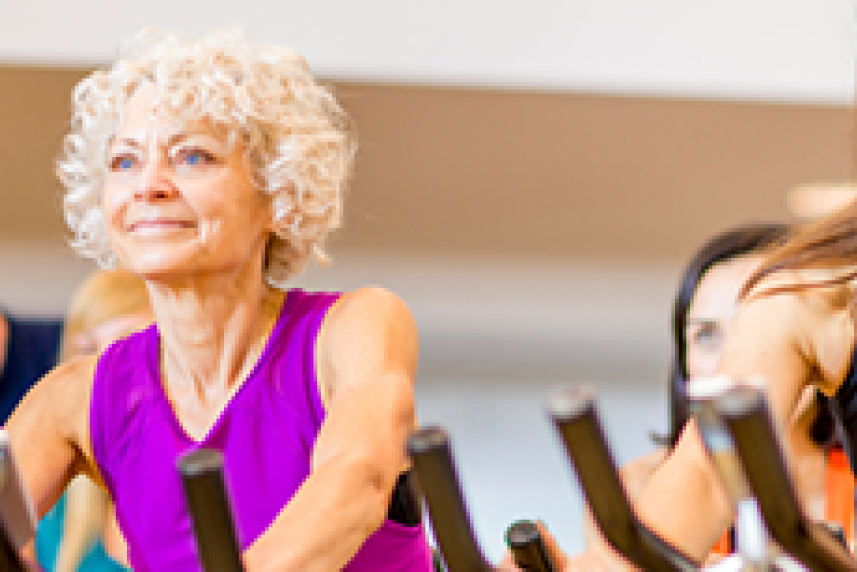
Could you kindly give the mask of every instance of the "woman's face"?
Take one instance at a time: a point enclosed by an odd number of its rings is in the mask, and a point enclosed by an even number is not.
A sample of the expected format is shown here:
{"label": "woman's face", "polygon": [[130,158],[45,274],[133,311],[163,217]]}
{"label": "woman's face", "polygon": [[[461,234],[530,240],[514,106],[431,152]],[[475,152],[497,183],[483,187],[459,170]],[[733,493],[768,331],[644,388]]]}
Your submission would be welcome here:
{"label": "woman's face", "polygon": [[229,146],[221,135],[205,122],[177,123],[153,114],[152,108],[155,97],[154,87],[143,87],[128,102],[123,121],[108,151],[108,169],[102,205],[111,244],[123,266],[138,274],[151,278],[202,273],[230,272],[252,260],[261,261],[271,222],[269,203],[265,195],[258,190],[240,145]]}
{"label": "woman's face", "polygon": [[75,335],[71,338],[69,346],[70,358],[96,354],[118,339],[124,337],[149,325],[154,320],[149,312],[141,312],[116,317]]}
{"label": "woman's face", "polygon": [[709,376],[714,374],[733,318],[737,310],[739,293],[743,285],[753,272],[761,266],[762,257],[746,255],[720,262],[707,269],[697,287],[687,314],[685,329],[686,348],[685,361],[690,382],[701,376]]}

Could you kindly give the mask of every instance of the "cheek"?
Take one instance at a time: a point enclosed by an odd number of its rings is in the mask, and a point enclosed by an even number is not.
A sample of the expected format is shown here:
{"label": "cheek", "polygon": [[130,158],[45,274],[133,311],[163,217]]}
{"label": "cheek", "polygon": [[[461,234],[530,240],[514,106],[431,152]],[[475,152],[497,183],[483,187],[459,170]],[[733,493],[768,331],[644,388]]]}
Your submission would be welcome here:
{"label": "cheek", "polygon": [[203,226],[204,234],[212,237],[223,233],[231,242],[238,231],[245,235],[253,233],[254,229],[262,229],[268,226],[268,212],[258,190],[255,189],[244,189],[239,192],[223,192],[218,195],[212,192],[202,193],[186,193],[188,202],[200,218],[200,222]]}
{"label": "cheek", "polygon": [[126,193],[105,187],[101,201],[101,206],[104,218],[108,226],[113,226],[123,213],[129,200]]}
{"label": "cheek", "polygon": [[715,374],[720,354],[720,351],[716,351],[708,348],[704,348],[694,344],[689,344],[686,353],[686,363],[688,378],[692,379],[704,376],[710,376]]}

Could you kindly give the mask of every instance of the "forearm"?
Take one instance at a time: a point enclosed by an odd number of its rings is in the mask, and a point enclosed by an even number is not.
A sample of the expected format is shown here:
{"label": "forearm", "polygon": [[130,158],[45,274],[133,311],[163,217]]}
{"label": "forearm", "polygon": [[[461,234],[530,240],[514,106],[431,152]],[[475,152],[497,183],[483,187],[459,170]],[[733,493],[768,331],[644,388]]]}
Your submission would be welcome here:
{"label": "forearm", "polygon": [[89,546],[89,539],[80,531],[75,531],[75,534],[66,535],[62,537],[57,553],[55,569],[58,572],[72,572],[76,571],[85,553],[85,548]]}
{"label": "forearm", "polygon": [[334,460],[318,468],[306,481],[264,534],[244,554],[244,562],[248,572],[325,571],[338,570],[344,567],[368,537],[383,524],[393,484],[373,463],[359,460]]}
{"label": "forearm", "polygon": [[316,438],[312,454],[312,472],[272,525],[243,555],[248,572],[327,572],[341,569],[351,560],[368,537],[383,524],[393,488],[399,474],[406,466],[405,440],[415,424],[413,384],[417,353],[416,328],[412,317],[403,302],[388,292],[370,287],[347,295],[330,312],[316,343],[317,376],[320,387],[329,389],[326,418]]}
{"label": "forearm", "polygon": [[635,504],[640,519],[669,542],[699,562],[704,560],[717,540],[733,519],[733,510],[727,494],[704,448],[695,424],[691,421],[673,453],[654,474]]}
{"label": "forearm", "polygon": [[66,509],[62,535],[57,556],[56,568],[57,572],[73,572],[77,570],[80,562],[97,539],[104,526],[104,518],[107,507],[104,495],[94,484],[85,477],[79,476],[72,481],[67,489],[66,498]]}
{"label": "forearm", "polygon": [[69,526],[70,523],[67,518],[66,525],[59,546],[57,553],[55,570],[58,572],[75,572],[86,553],[92,545],[96,537],[95,532],[78,523]]}

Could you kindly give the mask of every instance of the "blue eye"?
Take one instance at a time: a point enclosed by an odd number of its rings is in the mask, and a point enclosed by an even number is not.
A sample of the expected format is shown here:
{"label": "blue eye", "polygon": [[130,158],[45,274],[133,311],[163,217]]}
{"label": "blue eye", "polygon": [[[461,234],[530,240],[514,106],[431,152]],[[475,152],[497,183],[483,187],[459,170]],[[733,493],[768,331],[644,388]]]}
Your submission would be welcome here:
{"label": "blue eye", "polygon": [[725,334],[721,328],[714,324],[704,324],[692,334],[692,343],[700,347],[712,350],[719,350],[722,345]]}
{"label": "blue eye", "polygon": [[122,155],[114,158],[111,162],[110,166],[112,170],[117,171],[122,171],[129,170],[135,167],[136,163],[136,159],[134,157],[126,155]]}
{"label": "blue eye", "polygon": [[202,154],[198,152],[195,152],[188,154],[186,161],[188,165],[197,165],[203,162],[204,158]]}
{"label": "blue eye", "polygon": [[179,162],[191,167],[202,166],[214,162],[214,158],[213,155],[206,151],[201,149],[190,149],[179,154]]}

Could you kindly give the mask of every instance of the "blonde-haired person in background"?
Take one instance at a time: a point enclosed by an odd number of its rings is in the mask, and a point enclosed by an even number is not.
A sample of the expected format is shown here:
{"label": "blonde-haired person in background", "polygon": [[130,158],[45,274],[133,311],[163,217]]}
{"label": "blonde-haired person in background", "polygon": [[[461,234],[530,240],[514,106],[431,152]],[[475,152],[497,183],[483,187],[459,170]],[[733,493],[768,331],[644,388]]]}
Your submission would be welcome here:
{"label": "blonde-haired person in background", "polygon": [[351,172],[355,146],[348,117],[328,90],[317,84],[303,59],[286,47],[255,42],[238,33],[215,33],[190,42],[163,35],[107,69],[90,74],[74,90],[72,123],[58,167],[65,188],[65,217],[75,237],[73,247],[107,266],[118,265],[145,281],[155,317],[153,326],[114,343],[101,355],[75,360],[52,371],[27,394],[7,425],[13,452],[39,515],[46,513],[75,474],[85,473],[106,485],[127,543],[129,564],[137,571],[200,570],[195,538],[176,465],[181,455],[203,447],[222,452],[240,547],[247,572],[274,570],[377,572],[433,570],[432,554],[418,516],[398,512],[395,500],[409,470],[405,442],[415,425],[414,382],[418,349],[416,326],[407,306],[391,292],[372,286],[345,293],[308,292],[287,287],[312,256],[321,254],[325,238],[340,222],[343,194]]}
{"label": "blonde-haired person in background", "polygon": [[[125,542],[118,529],[114,512],[105,491],[81,474],[71,482],[65,494],[39,524],[35,543],[36,557],[40,566],[47,572],[120,572],[127,570]],[[76,358],[100,353],[116,340],[142,329],[152,323],[153,317],[145,284],[138,276],[122,271],[99,270],[92,274],[78,287],[69,305],[62,337],[60,361],[64,362]]]}

